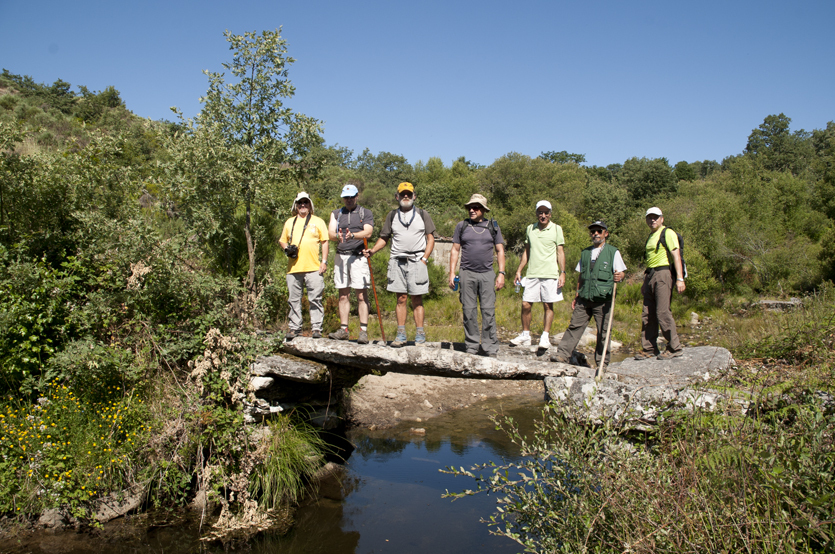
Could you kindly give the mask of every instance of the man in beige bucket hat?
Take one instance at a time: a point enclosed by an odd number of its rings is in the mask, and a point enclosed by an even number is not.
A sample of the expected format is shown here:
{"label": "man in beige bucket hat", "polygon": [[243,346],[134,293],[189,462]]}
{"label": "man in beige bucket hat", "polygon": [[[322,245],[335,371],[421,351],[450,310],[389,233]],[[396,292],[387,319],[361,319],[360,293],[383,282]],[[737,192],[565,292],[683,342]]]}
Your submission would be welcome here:
{"label": "man in beige bucket hat", "polygon": [[[504,287],[505,277],[505,261],[503,237],[496,221],[492,219],[486,220],[483,216],[489,211],[486,198],[480,194],[473,194],[464,207],[468,210],[469,218],[457,224],[454,232],[452,250],[450,254],[449,287],[455,290],[455,272],[460,255],[461,265],[459,274],[460,298],[462,305],[466,349],[468,353],[487,355],[493,357],[497,356],[499,346],[495,318],[495,305],[496,291]],[[495,249],[499,273],[494,275],[493,264],[493,255]],[[482,318],[482,325],[480,337],[478,327],[478,314],[479,304]]]}

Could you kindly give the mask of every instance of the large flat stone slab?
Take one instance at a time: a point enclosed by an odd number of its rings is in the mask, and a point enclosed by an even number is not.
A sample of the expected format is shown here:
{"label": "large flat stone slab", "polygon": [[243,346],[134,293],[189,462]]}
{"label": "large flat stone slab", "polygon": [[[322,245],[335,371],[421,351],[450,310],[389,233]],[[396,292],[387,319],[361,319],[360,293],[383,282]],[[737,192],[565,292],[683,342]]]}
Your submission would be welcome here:
{"label": "large flat stone slab", "polygon": [[543,379],[548,376],[577,375],[590,375],[590,369],[522,356],[501,354],[496,358],[466,354],[461,344],[447,342],[429,343],[424,346],[406,346],[394,349],[379,341],[375,341],[367,345],[360,345],[353,341],[341,341],[297,337],[293,341],[283,344],[282,351],[297,356],[362,369],[437,376],[496,379]]}
{"label": "large flat stone slab", "polygon": [[322,383],[327,381],[329,377],[329,371],[324,364],[291,356],[286,354],[270,356],[258,356],[250,369],[250,374],[254,377],[253,382],[258,378],[266,379],[273,378],[287,379],[292,381],[306,383]]}

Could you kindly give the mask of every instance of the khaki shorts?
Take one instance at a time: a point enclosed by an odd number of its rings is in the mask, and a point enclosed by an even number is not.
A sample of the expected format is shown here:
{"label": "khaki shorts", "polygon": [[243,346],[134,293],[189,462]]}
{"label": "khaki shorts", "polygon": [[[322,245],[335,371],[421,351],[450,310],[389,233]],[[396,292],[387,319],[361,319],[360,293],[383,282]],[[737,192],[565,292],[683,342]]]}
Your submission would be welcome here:
{"label": "khaki shorts", "polygon": [[563,300],[562,289],[558,288],[558,279],[548,279],[530,278],[526,277],[521,281],[524,288],[522,299],[526,302],[531,303],[544,302],[549,303],[558,302]]}
{"label": "khaki shorts", "polygon": [[391,258],[389,262],[387,275],[388,279],[387,291],[398,293],[405,293],[415,296],[427,294],[429,291],[429,279],[427,266],[420,260],[415,261],[408,259]]}
{"label": "khaki shorts", "polygon": [[364,256],[352,254],[343,254],[337,253],[335,259],[334,278],[334,282],[337,289],[351,288],[361,290],[370,287],[370,272],[368,262]]}

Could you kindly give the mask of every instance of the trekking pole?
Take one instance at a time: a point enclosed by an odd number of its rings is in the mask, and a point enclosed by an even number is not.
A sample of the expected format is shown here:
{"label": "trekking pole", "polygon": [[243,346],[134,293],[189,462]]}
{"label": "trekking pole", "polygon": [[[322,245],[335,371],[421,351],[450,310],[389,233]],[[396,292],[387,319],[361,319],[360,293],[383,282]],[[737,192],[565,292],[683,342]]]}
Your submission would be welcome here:
{"label": "trekking pole", "polygon": [[614,310],[617,287],[617,281],[614,284],[612,299],[610,309],[609,318],[603,352],[601,360],[595,376],[595,381],[600,381],[604,375],[604,367],[608,348],[614,314]]}
{"label": "trekking pole", "polygon": [[[381,315],[378,298],[377,297],[375,281],[372,268],[369,257],[367,261],[371,278],[371,282],[374,295],[376,308],[380,329],[381,335],[384,343],[386,342]],[[363,239],[365,249],[368,250],[368,245],[367,238]]]}

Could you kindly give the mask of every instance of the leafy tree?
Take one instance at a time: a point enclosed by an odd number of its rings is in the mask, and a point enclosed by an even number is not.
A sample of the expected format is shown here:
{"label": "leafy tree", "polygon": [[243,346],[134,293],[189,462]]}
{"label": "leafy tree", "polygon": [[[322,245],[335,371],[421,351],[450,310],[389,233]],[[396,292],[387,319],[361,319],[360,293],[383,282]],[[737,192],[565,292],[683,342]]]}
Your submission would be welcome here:
{"label": "leafy tree", "polygon": [[663,195],[674,194],[677,190],[677,183],[673,171],[666,158],[657,158],[653,159],[632,157],[626,161],[618,176],[618,181],[627,188],[634,203],[639,204],[645,201],[649,201]]}
{"label": "leafy tree", "polygon": [[809,133],[801,130],[791,133],[789,129],[791,119],[782,113],[778,115],[770,115],[765,118],[763,123],[749,135],[748,142],[745,148],[745,154],[752,157],[760,163],[764,169],[775,171],[790,171],[796,175],[807,168],[812,154],[812,149],[809,140]]}
{"label": "leafy tree", "polygon": [[552,151],[542,152],[539,157],[553,163],[565,164],[566,163],[573,163],[580,164],[585,163],[586,159],[584,154],[570,153],[564,150],[558,152]]}
{"label": "leafy tree", "polygon": [[697,178],[697,174],[695,170],[692,165],[685,161],[680,161],[675,165],[674,172],[675,178],[680,181],[682,180],[689,181],[693,181]]}
{"label": "leafy tree", "polygon": [[[311,150],[321,144],[321,123],[284,106],[284,99],[293,97],[295,89],[288,77],[288,68],[295,60],[287,55],[286,41],[277,30],[234,35],[227,30],[224,35],[233,53],[231,62],[221,64],[232,74],[229,79],[222,73],[206,71],[210,87],[203,98],[204,108],[183,138],[187,144],[178,148],[173,164],[175,180],[171,184],[176,199],[189,209],[192,222],[200,214],[213,216],[217,232],[222,235],[234,233],[235,215],[239,207],[243,213],[242,229],[246,242],[248,268],[246,282],[248,290],[253,291],[256,280],[256,240],[253,236],[253,212],[255,208],[280,209],[287,206],[277,204],[281,191],[316,174],[320,168],[308,158]],[[197,173],[178,172],[175,167],[181,161]],[[204,163],[213,167],[199,168]]]}

